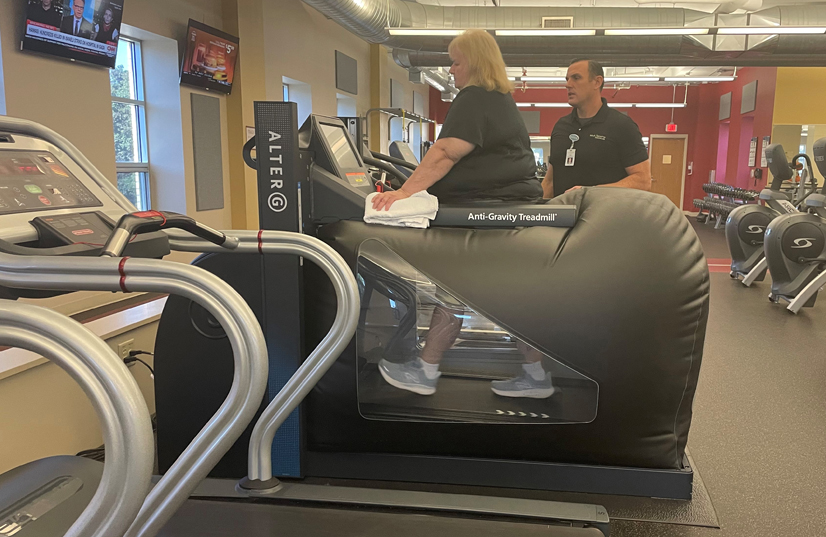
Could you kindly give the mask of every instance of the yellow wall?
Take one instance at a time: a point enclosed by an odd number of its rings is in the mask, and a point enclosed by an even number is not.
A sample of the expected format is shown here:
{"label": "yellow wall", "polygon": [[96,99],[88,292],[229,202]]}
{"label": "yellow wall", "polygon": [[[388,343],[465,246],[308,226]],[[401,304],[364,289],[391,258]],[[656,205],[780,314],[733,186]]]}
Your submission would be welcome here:
{"label": "yellow wall", "polygon": [[826,88],[826,67],[778,67],[773,118],[773,125],[789,125],[826,124],[826,107],[823,100],[823,88]]}

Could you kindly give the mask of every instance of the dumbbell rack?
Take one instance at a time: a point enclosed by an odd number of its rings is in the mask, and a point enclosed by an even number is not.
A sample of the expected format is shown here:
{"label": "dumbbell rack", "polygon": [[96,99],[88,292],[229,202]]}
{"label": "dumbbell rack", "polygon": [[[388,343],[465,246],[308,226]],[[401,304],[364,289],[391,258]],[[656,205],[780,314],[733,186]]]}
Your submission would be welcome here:
{"label": "dumbbell rack", "polygon": [[715,222],[714,229],[719,229],[731,211],[745,203],[756,201],[759,197],[759,192],[735,187],[724,183],[707,183],[701,186],[703,190],[708,195],[703,199],[694,199],[692,204],[700,210],[696,220],[705,223]]}

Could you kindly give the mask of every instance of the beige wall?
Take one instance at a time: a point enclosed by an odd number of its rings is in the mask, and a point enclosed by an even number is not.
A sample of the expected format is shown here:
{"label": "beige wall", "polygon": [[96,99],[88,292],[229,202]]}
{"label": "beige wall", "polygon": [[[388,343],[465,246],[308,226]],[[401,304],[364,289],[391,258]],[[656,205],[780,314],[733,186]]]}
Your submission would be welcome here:
{"label": "beige wall", "polygon": [[[77,384],[57,365],[47,363],[0,380],[0,439],[0,473],[36,459],[56,455],[73,455],[83,450],[95,448],[103,444],[98,420],[90,402]],[[134,338],[134,349],[152,351],[158,322],[154,322],[106,341],[116,350],[119,343]],[[147,403],[150,412],[154,412],[154,393],[152,381],[146,368],[138,363],[129,368],[135,377]],[[148,364],[153,365],[151,356],[141,356]]]}
{"label": "beige wall", "polygon": [[[370,108],[370,67],[369,44],[299,0],[280,0],[264,3],[264,15],[265,35],[267,100],[282,100],[282,77],[287,77],[311,85],[313,113],[334,116],[337,110],[336,93],[355,97],[358,115],[364,115]],[[405,89],[405,105],[412,111],[414,90],[423,95],[425,114],[429,109],[429,92],[427,86],[409,83],[407,71],[395,64],[388,49],[382,48],[383,74],[381,81],[381,106],[390,106],[390,77],[402,82]],[[335,88],[335,53],[336,49],[358,61],[358,95],[352,95]],[[387,129],[386,117],[381,123],[382,150],[386,151]]]}
{"label": "beige wall", "polygon": [[[115,180],[114,141],[111,113],[109,78],[107,69],[47,56],[21,52],[19,46],[23,30],[24,2],[7,1],[0,3],[0,45],[2,49],[7,115],[38,121],[57,131],[78,147],[109,179]],[[221,29],[221,0],[133,0],[125,6],[123,23],[167,40],[176,48],[177,43],[183,43],[188,19],[192,18]],[[216,227],[228,227],[231,220],[229,190],[225,191],[225,209],[195,213],[195,208],[190,101],[190,94],[199,90],[177,85],[178,57],[170,53],[168,60],[174,67],[170,83],[166,87],[180,93],[180,104],[173,110],[179,117],[176,123],[182,132],[181,149],[169,158],[184,158],[180,173],[167,174],[164,180],[186,181],[180,190],[185,200],[156,200],[153,192],[153,202],[163,208],[179,203],[190,214]],[[222,104],[223,133],[226,163],[226,114],[225,97],[220,96]],[[144,73],[147,80],[157,75],[152,65],[145,65]],[[169,167],[166,161],[149,159],[152,166]],[[138,31],[137,39],[146,39],[145,35]],[[147,109],[152,109],[152,100],[147,101]],[[149,140],[151,152],[154,140]],[[229,173],[225,164],[225,177]]]}

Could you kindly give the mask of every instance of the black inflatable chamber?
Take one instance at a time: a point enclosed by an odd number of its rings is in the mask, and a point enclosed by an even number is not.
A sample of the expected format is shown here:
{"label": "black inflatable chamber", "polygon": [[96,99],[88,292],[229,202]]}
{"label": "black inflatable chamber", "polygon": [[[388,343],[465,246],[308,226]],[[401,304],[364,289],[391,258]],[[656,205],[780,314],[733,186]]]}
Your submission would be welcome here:
{"label": "black inflatable chamber", "polygon": [[[663,196],[629,189],[585,188],[557,197],[550,204],[577,204],[579,217],[574,229],[543,227],[500,229],[433,228],[425,230],[405,229],[343,221],[320,228],[319,237],[332,245],[355,269],[359,247],[367,239],[378,239],[422,273],[509,332],[599,383],[597,418],[586,424],[536,425],[407,422],[367,420],[358,413],[355,344],[351,344],[311,394],[306,402],[307,448],[317,451],[403,453],[680,469],[692,417],[692,404],[702,358],[708,313],[709,283],[707,264],[697,238],[682,212]],[[335,298],[327,280],[314,266],[305,266],[305,330],[309,350],[326,334],[335,312]]]}

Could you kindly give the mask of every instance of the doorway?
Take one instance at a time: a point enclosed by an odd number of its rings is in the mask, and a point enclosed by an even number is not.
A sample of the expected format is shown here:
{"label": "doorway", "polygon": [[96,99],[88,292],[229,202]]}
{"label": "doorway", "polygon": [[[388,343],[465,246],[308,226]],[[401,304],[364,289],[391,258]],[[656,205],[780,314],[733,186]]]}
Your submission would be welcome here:
{"label": "doorway", "polygon": [[685,164],[687,153],[687,135],[655,135],[650,135],[650,149],[649,153],[651,165],[652,183],[652,191],[667,196],[677,207],[682,208],[683,204],[685,177]]}

